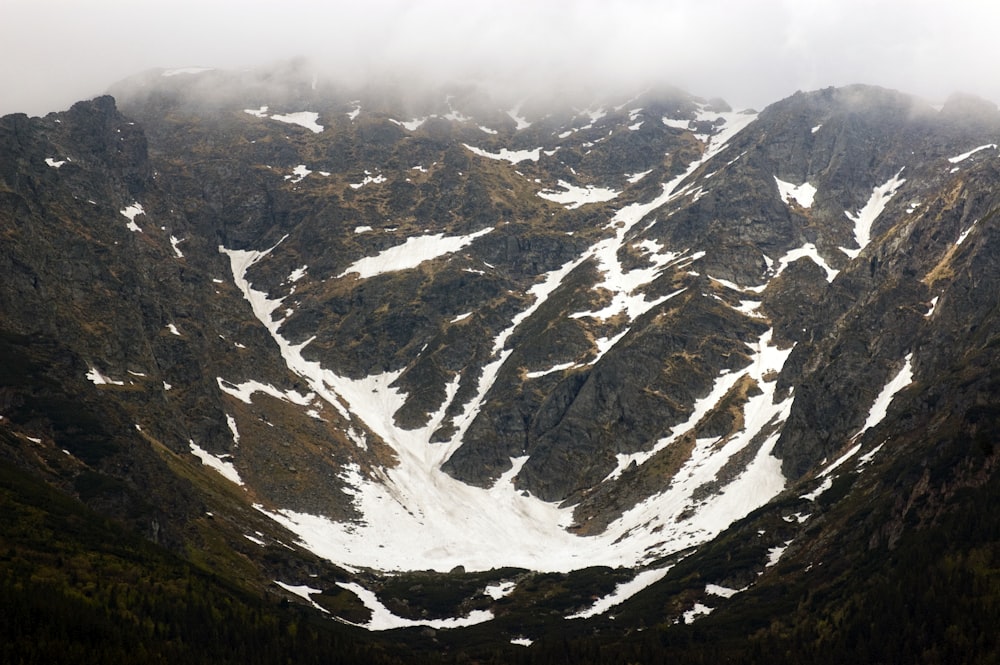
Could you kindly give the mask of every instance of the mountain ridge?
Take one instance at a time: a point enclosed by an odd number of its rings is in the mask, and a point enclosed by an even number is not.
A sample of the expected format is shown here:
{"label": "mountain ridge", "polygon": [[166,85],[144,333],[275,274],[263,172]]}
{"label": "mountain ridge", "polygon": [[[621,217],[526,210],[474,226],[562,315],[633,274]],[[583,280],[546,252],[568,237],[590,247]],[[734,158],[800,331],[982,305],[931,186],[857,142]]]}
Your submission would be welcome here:
{"label": "mountain ridge", "polygon": [[[290,544],[295,557],[327,557],[341,582],[396,568],[557,570],[571,578],[594,564],[629,567],[658,577],[637,599],[677,584],[672,571],[732,528],[795,504],[742,567],[712,580],[727,590],[774,578],[768,556],[805,557],[799,534],[841,532],[804,516],[804,505],[851,506],[862,478],[917,477],[915,486],[886,484],[887,524],[872,524],[869,548],[890,546],[921,525],[908,523],[914,501],[949,502],[946,486],[991,488],[992,374],[996,322],[983,294],[995,293],[996,109],[957,98],[938,111],[896,92],[858,86],[801,93],[751,115],[673,91],[612,105],[532,117],[526,109],[491,109],[480,97],[446,97],[421,117],[374,110],[354,91],[323,101],[305,88],[284,105],[248,96],[193,112],[183,82],[119,93],[125,116],[105,97],[38,120],[12,115],[0,120],[4,209],[8,282],[1,302],[12,360],[47,335],[71,358],[72,374],[41,354],[70,401],[113,405],[87,441],[116,440],[106,455],[90,453],[92,442],[71,443],[65,464],[42,463],[33,445],[58,451],[68,439],[50,404],[30,401],[53,390],[13,372],[4,382],[3,424],[22,433],[4,454],[171,547],[204,547],[221,521],[227,534],[204,561],[222,574],[235,538],[256,571],[246,577],[258,590],[275,561],[261,561],[253,540]],[[979,470],[963,468],[960,439],[941,434],[938,477],[921,475],[893,450],[924,450],[920,433],[969,432]],[[676,618],[703,601],[685,591],[665,613]],[[129,509],[145,486],[156,504]],[[200,462],[226,473],[207,484]],[[493,541],[512,550],[476,558]],[[257,534],[239,531],[251,513]]]}

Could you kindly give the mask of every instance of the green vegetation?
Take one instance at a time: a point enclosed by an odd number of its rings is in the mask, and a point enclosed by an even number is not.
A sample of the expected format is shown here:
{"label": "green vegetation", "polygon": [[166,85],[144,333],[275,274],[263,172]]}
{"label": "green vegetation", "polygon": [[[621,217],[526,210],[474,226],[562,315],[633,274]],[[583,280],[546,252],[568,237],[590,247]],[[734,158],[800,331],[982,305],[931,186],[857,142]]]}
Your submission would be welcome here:
{"label": "green vegetation", "polygon": [[120,528],[8,464],[0,465],[0,663],[137,663],[397,663],[403,661],[357,631],[318,616],[317,612],[283,602],[259,598],[207,573]]}

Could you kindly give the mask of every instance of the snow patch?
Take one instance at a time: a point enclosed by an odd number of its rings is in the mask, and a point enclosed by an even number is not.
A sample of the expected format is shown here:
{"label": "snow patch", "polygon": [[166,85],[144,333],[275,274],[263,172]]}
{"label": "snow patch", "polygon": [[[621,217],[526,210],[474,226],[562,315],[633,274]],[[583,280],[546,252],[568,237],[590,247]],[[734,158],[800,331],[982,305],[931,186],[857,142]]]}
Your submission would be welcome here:
{"label": "snow patch", "polygon": [[885,418],[889,405],[896,394],[911,383],[913,378],[912,367],[912,352],[905,357],[904,365],[897,374],[887,382],[873,403],[865,423],[859,431],[856,437],[875,426]]}
{"label": "snow patch", "polygon": [[198,446],[193,440],[189,440],[189,446],[192,453],[201,460],[202,464],[211,468],[227,479],[236,484],[241,486],[244,484],[232,463],[208,452]]}
{"label": "snow patch", "polygon": [[484,591],[484,595],[488,596],[494,600],[498,600],[511,594],[516,587],[516,583],[512,581],[505,581],[498,584],[487,586]]}
{"label": "snow patch", "polygon": [[[330,613],[326,609],[314,602],[311,598],[311,594],[317,594],[322,593],[322,590],[312,588],[306,585],[291,585],[275,580],[274,583],[289,592],[307,601],[315,608],[325,613]],[[264,545],[263,541],[260,541],[249,536],[244,536],[252,541]]]}
{"label": "snow patch", "polygon": [[[806,243],[801,247],[791,250],[778,260],[777,264],[778,266],[772,277],[776,277],[783,272],[785,268],[792,263],[804,257],[808,257],[826,272],[828,282],[832,282],[840,272],[830,267],[820,255],[816,247],[813,243]],[[764,287],[756,287],[747,290],[762,291]]]}
{"label": "snow patch", "polygon": [[631,580],[617,585],[612,593],[596,601],[590,608],[566,617],[568,619],[589,618],[603,613],[627,600],[639,592],[662,579],[670,569],[670,566],[663,568],[646,570],[639,573]]}
{"label": "snow patch", "polygon": [[135,222],[135,217],[141,214],[145,214],[142,205],[136,202],[119,211],[124,216],[129,220],[127,227],[130,230],[136,232],[142,232],[142,230]]}
{"label": "snow patch", "polygon": [[524,117],[520,115],[521,104],[519,104],[514,108],[507,111],[507,115],[515,121],[517,130],[525,129],[531,126],[531,122]]}
{"label": "snow patch", "polygon": [[528,160],[537,162],[542,151],[541,147],[530,150],[510,150],[502,147],[499,153],[493,153],[465,144],[462,145],[475,154],[484,157],[496,160],[506,161],[512,164],[516,164]]}
{"label": "snow patch", "polygon": [[268,114],[269,106],[262,106],[258,109],[244,109],[244,112],[253,116],[263,119],[270,119],[288,124],[294,124],[305,128],[315,133],[319,133],[323,131],[324,127],[318,123],[319,113],[308,111],[295,112],[287,114]]}
{"label": "snow patch", "polygon": [[409,121],[400,121],[393,119],[389,121],[393,123],[403,127],[409,131],[414,131],[424,124],[429,118],[425,117],[423,118],[416,119]]}
{"label": "snow patch", "polygon": [[792,541],[790,540],[781,545],[768,549],[768,561],[765,567],[772,567],[778,563]]}
{"label": "snow patch", "polygon": [[45,159],[45,163],[49,166],[58,169],[63,165],[69,160],[60,160],[58,161],[51,157]]}
{"label": "snow patch", "polygon": [[380,184],[386,182],[387,178],[381,174],[374,175],[366,169],[365,172],[365,178],[359,183],[353,183],[348,185],[353,189],[359,189],[364,186],[370,184]]}
{"label": "snow patch", "polygon": [[855,215],[845,210],[845,215],[855,223],[854,235],[859,248],[855,250],[841,247],[840,249],[851,258],[855,258],[870,241],[871,228],[875,221],[884,210],[887,204],[906,180],[900,178],[903,168],[897,174],[881,185],[874,188],[866,205]]}
{"label": "snow patch", "polygon": [[471,243],[476,239],[493,231],[491,227],[465,236],[446,236],[442,233],[408,238],[403,244],[391,247],[372,257],[367,257],[357,260],[337,276],[342,277],[355,272],[359,279],[366,279],[384,273],[412,269],[427,261],[458,251]]}
{"label": "snow patch", "polygon": [[714,595],[728,599],[746,589],[732,589],[713,584],[707,584],[705,588],[705,592],[710,595]]}
{"label": "snow patch", "polygon": [[123,386],[125,381],[115,380],[103,375],[95,368],[91,367],[85,376],[95,385],[110,385]]}
{"label": "snow patch", "polygon": [[312,173],[304,164],[300,164],[293,169],[292,175],[286,175],[284,178],[294,184],[301,182],[306,176]]}
{"label": "snow patch", "polygon": [[234,445],[238,446],[240,441],[240,436],[235,419],[232,415],[226,413],[227,424],[231,432],[234,444]]}
{"label": "snow patch", "polygon": [[974,148],[969,151],[947,159],[948,161],[954,165],[963,161],[980,151],[988,149],[997,149],[997,144],[991,143],[992,144],[987,144]]}
{"label": "snow patch", "polygon": [[956,241],[955,245],[956,247],[962,245],[968,236],[975,227],[979,220],[975,220],[969,227],[969,228],[962,232]]}
{"label": "snow patch", "polygon": [[252,380],[241,384],[234,384],[217,376],[217,384],[221,390],[247,404],[252,404],[251,398],[254,393],[261,392],[277,399],[301,406],[308,406],[315,397],[314,393],[301,394],[294,390],[290,390],[282,392],[273,386]]}
{"label": "snow patch", "polygon": [[319,114],[315,112],[304,111],[287,114],[275,114],[270,116],[272,120],[303,127],[315,133],[321,133],[325,128],[318,123]]}
{"label": "snow patch", "polygon": [[706,616],[711,613],[715,609],[696,601],[692,609],[688,610],[683,613],[683,623],[687,624],[691,624],[698,618],[702,616]]}
{"label": "snow patch", "polygon": [[355,594],[372,613],[370,620],[363,624],[352,624],[365,628],[370,631],[379,631],[418,626],[426,626],[436,629],[443,629],[456,628],[480,624],[493,619],[493,613],[487,610],[474,610],[465,617],[451,618],[447,619],[419,620],[407,619],[394,614],[381,602],[373,592],[356,583],[346,583],[338,582],[337,585]]}
{"label": "snow patch", "polygon": [[536,194],[540,197],[561,204],[568,209],[574,209],[589,203],[611,201],[621,193],[611,189],[590,186],[580,187],[560,179],[557,186],[563,191],[551,189],[542,190]]}
{"label": "snow patch", "polygon": [[807,182],[800,185],[796,185],[781,180],[774,175],[779,191],[780,197],[787,203],[794,201],[804,208],[811,208],[817,191],[816,187]]}

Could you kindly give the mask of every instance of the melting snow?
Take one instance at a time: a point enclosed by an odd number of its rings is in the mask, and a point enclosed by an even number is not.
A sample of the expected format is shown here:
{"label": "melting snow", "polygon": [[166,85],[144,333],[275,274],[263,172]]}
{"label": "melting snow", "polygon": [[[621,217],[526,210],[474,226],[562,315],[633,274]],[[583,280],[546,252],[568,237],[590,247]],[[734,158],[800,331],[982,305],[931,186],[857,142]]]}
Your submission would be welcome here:
{"label": "melting snow", "polygon": [[422,124],[428,120],[428,116],[410,121],[401,121],[390,119],[390,121],[398,125],[403,127],[409,131],[414,131],[419,128]]}
{"label": "melting snow", "polygon": [[806,209],[812,206],[817,189],[814,186],[807,182],[800,185],[796,185],[780,180],[775,175],[774,179],[777,184],[781,198],[784,202],[794,201]]}
{"label": "melting snow", "polygon": [[135,217],[141,214],[145,214],[142,205],[136,202],[119,211],[124,216],[129,220],[129,221],[126,227],[135,232],[142,232],[142,230],[135,222]]}
{"label": "melting snow", "polygon": [[226,414],[227,424],[231,432],[234,444],[234,445],[238,446],[240,441],[240,435],[238,431],[236,422],[233,416]]}
{"label": "melting snow", "polygon": [[319,133],[323,131],[324,127],[318,123],[319,114],[315,112],[305,111],[286,114],[268,114],[269,106],[262,106],[258,109],[244,109],[245,113],[249,114],[262,119],[270,119],[289,124],[298,125],[310,130],[315,133]]}
{"label": "melting snow", "polygon": [[564,180],[559,180],[558,187],[566,191],[548,190],[543,190],[537,193],[539,197],[562,204],[568,209],[574,209],[589,203],[610,201],[621,193],[611,189],[594,187],[593,186],[581,187],[572,184]]}
{"label": "melting snow", "polygon": [[964,243],[970,233],[975,227],[979,220],[975,220],[969,227],[969,228],[962,232],[956,241],[955,246],[959,246]]}
{"label": "melting snow", "polygon": [[857,435],[859,435],[876,425],[884,419],[889,405],[896,394],[911,383],[913,378],[911,361],[913,353],[906,355],[904,365],[896,375],[886,383],[879,395],[875,399],[865,423]]}
{"label": "melting snow", "polygon": [[58,169],[63,165],[69,160],[64,160],[58,161],[53,158],[46,158],[45,163],[49,166]]}
{"label": "melting snow", "polygon": [[181,334],[177,327],[172,323],[170,323],[166,326],[170,333],[177,336],[181,336]]}
{"label": "melting snow", "polygon": [[875,187],[866,205],[855,215],[846,210],[844,214],[855,223],[854,235],[859,248],[855,249],[839,248],[851,258],[855,258],[870,241],[870,234],[873,223],[884,210],[887,204],[906,180],[899,177],[904,169],[900,169],[900,171],[883,185]]}
{"label": "melting snow", "polygon": [[688,130],[691,124],[691,121],[686,119],[674,119],[664,116],[661,119],[662,123],[667,126],[672,128],[684,130]]}
{"label": "melting snow", "polygon": [[628,175],[626,177],[627,182],[631,184],[635,184],[636,183],[650,173],[651,173],[652,169],[646,171]]}
{"label": "melting snow", "polygon": [[857,453],[861,449],[861,444],[856,444],[840,457],[821,471],[816,477],[823,477],[828,475]]}
{"label": "melting snow", "polygon": [[169,238],[172,247],[174,251],[177,258],[184,258],[184,255],[179,248],[179,244],[187,239],[179,239],[172,235]]}
{"label": "melting snow", "polygon": [[374,256],[359,259],[337,276],[342,277],[357,272],[359,279],[366,279],[383,273],[411,269],[417,267],[422,263],[460,250],[479,237],[491,232],[493,228],[487,228],[465,236],[446,236],[442,233],[408,238],[403,244],[391,247]]}
{"label": "melting snow", "polygon": [[91,367],[86,375],[89,380],[96,385],[115,385],[120,386],[124,385],[124,381],[116,380],[111,379],[103,375],[95,368]]}
{"label": "melting snow", "polygon": [[765,567],[771,567],[777,564],[784,553],[792,541],[790,540],[781,545],[770,548],[768,552],[768,562]]}
{"label": "melting snow", "polygon": [[821,495],[831,488],[833,483],[833,477],[829,475],[824,477],[823,482],[811,492],[802,495],[798,498],[814,501]]}
{"label": "melting snow", "polygon": [[338,586],[354,593],[372,613],[370,620],[363,624],[355,624],[372,631],[378,631],[417,626],[426,626],[437,629],[455,628],[474,625],[492,620],[494,614],[487,610],[475,610],[465,617],[444,619],[422,620],[407,619],[394,614],[381,602],[373,592],[356,583],[343,583],[337,582]]}
{"label": "melting snow", "polygon": [[934,313],[939,297],[940,296],[936,296],[931,299],[929,308],[927,312],[924,316],[929,319]]}
{"label": "melting snow", "polygon": [[232,463],[221,458],[213,455],[201,448],[191,440],[189,440],[190,451],[201,460],[202,464],[211,468],[227,479],[236,484],[241,486],[244,484]]}
{"label": "melting snow", "polygon": [[301,394],[293,390],[283,392],[271,385],[252,380],[238,385],[217,377],[218,386],[224,392],[247,404],[252,404],[251,398],[254,393],[261,392],[280,400],[303,406],[309,405],[315,397],[315,393]]}
{"label": "melting snow", "polygon": [[537,148],[530,150],[510,150],[502,147],[499,153],[492,153],[466,144],[462,144],[469,150],[477,155],[491,159],[507,161],[513,164],[528,160],[534,161],[538,161],[542,148]]}
{"label": "melting snow", "polygon": [[691,610],[685,611],[683,614],[683,622],[686,624],[691,624],[698,618],[709,614],[715,609],[698,602],[696,602]]}
{"label": "melting snow", "polygon": [[[320,610],[325,613],[330,613],[326,609],[314,602],[311,598],[311,594],[318,594],[323,592],[321,590],[312,588],[306,585],[291,585],[275,580],[274,583],[289,592],[306,600],[315,608]],[[264,545],[263,541],[260,541],[249,536],[244,536],[248,539],[261,545]]]}
{"label": "melting snow", "polygon": [[511,594],[516,587],[516,583],[510,581],[507,581],[494,585],[487,586],[483,593],[494,600],[498,600]]}
{"label": "melting snow", "polygon": [[639,573],[630,581],[618,584],[612,593],[596,601],[591,607],[565,618],[569,619],[588,618],[602,614],[632,597],[639,592],[665,577],[670,568],[669,566],[664,568],[646,570]]}
{"label": "melting snow", "polygon": [[[813,243],[806,243],[802,247],[791,250],[782,257],[778,262],[778,267],[773,277],[777,277],[790,264],[804,257],[808,257],[827,273],[827,281],[832,282],[839,272],[830,267],[822,257],[820,256],[816,247]],[[762,291],[764,287],[755,287],[749,290]]]}
{"label": "melting snow", "polygon": [[512,110],[507,111],[507,115],[513,119],[516,123],[516,129],[519,130],[530,127],[531,123],[527,119],[520,115],[520,110],[521,106],[520,104]]}
{"label": "melting snow", "polygon": [[859,457],[858,462],[859,467],[871,461],[875,455],[879,452],[884,445],[884,443],[880,443],[867,453]]}
{"label": "melting snow", "polygon": [[312,173],[303,163],[294,168],[292,175],[286,175],[284,179],[290,180],[292,184],[301,182],[306,176]]}
{"label": "melting snow", "polygon": [[706,594],[715,595],[724,598],[729,598],[746,589],[732,589],[713,584],[707,584],[705,590]]}
{"label": "melting snow", "polygon": [[[513,480],[528,457],[512,458],[512,467],[487,490],[463,484],[439,470],[455,449],[512,350],[504,348],[513,331],[533,314],[572,269],[591,256],[600,258],[608,284],[632,289],[637,277],[624,274],[613,255],[624,242],[624,233],[658,207],[669,201],[679,183],[698,166],[700,161],[663,188],[663,193],[652,201],[623,207],[610,222],[617,236],[544,276],[530,291],[535,301],[493,340],[493,359],[479,374],[474,396],[453,421],[458,431],[449,443],[429,443],[459,389],[459,375],[446,388],[446,399],[425,427],[413,430],[399,429],[393,417],[407,397],[392,386],[399,371],[354,380],[340,376],[301,355],[311,339],[294,345],[279,334],[281,323],[272,317],[282,302],[252,288],[246,277],[248,269],[273,251],[219,250],[229,256],[234,280],[278,346],[290,370],[302,377],[314,392],[353,423],[362,423],[396,452],[397,466],[377,470],[377,479],[350,468],[343,469],[355,505],[366,520],[340,524],[324,517],[283,510],[266,514],[295,532],[307,548],[342,565],[390,570],[415,569],[449,570],[458,564],[479,571],[508,565],[540,570],[571,570],[590,565],[637,565],[706,541],[737,519],[777,494],[785,485],[778,460],[771,455],[778,431],[761,444],[755,456],[729,485],[695,505],[690,500],[693,490],[715,480],[722,465],[764,427],[784,420],[792,400],[773,403],[774,382],[763,382],[763,373],[780,368],[789,351],[769,346],[769,331],[758,341],[753,365],[746,371],[759,382],[763,394],[751,397],[745,407],[747,429],[726,442],[702,440],[668,489],[641,502],[597,536],[581,538],[566,530],[572,523],[572,509],[541,501],[515,488]],[[753,119],[745,115],[710,139],[705,159],[716,153],[736,130]],[[233,394],[268,388],[253,382],[236,387],[220,381],[220,386]],[[689,261],[694,259],[665,252],[655,255],[661,268],[669,261]],[[393,270],[413,262],[400,255],[382,256]],[[358,445],[368,445],[363,435],[357,434]],[[381,615],[393,626],[392,616]],[[359,597],[371,593],[359,588]]]}
{"label": "melting snow", "polygon": [[974,148],[967,152],[948,159],[949,162],[953,164],[960,163],[974,154],[982,150],[991,149],[996,149],[998,145],[991,143]]}
{"label": "melting snow", "polygon": [[315,133],[321,133],[325,128],[317,122],[319,114],[315,112],[303,111],[287,114],[276,114],[269,117],[274,120],[285,123],[297,125],[305,128]]}
{"label": "melting snow", "polygon": [[365,178],[359,183],[348,184],[353,189],[359,189],[368,184],[380,184],[387,181],[386,177],[380,174],[376,175],[372,175],[369,171],[365,170]]}

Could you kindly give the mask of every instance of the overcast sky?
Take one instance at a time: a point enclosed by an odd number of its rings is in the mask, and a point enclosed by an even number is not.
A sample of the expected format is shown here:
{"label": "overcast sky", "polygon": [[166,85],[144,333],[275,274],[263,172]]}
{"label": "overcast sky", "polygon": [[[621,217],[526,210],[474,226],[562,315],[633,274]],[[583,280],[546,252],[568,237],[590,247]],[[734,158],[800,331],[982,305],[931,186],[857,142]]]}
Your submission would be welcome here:
{"label": "overcast sky", "polygon": [[117,80],[152,67],[251,67],[303,55],[332,75],[357,77],[384,70],[442,78],[487,74],[532,85],[576,81],[597,85],[668,82],[704,97],[723,97],[735,106],[761,108],[794,92],[850,83],[876,84],[918,94],[936,103],[955,91],[969,92],[1000,103],[1000,4],[994,0],[549,0],[353,0],[0,0],[0,114],[19,112],[40,115],[102,93]]}

